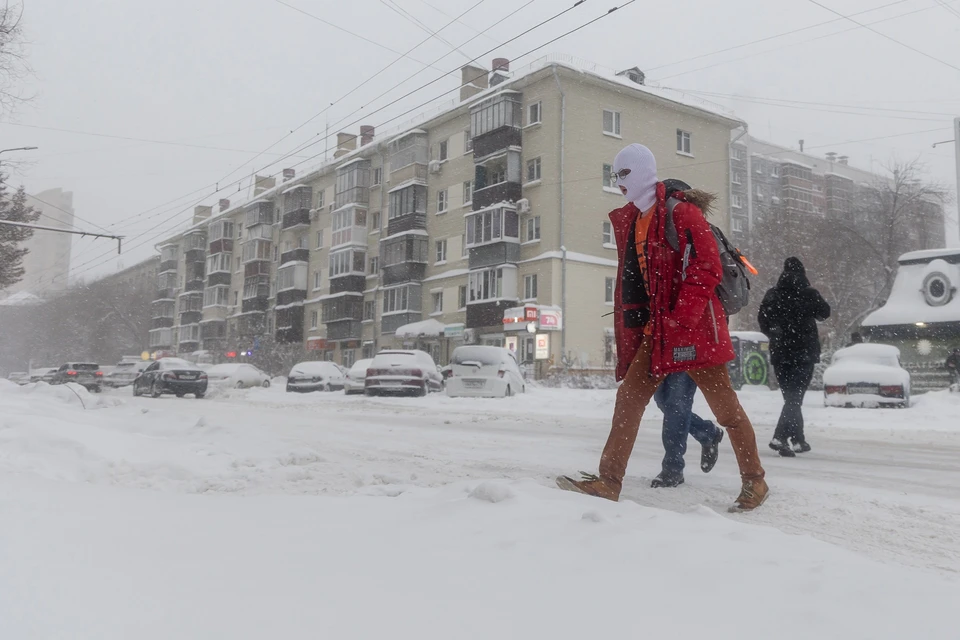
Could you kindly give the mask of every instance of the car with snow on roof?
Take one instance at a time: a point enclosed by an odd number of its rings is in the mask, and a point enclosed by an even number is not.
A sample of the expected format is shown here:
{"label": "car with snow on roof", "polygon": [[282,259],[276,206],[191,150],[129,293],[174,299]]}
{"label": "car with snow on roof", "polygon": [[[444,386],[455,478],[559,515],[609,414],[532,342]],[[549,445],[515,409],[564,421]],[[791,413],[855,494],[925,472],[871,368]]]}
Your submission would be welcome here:
{"label": "car with snow on roof", "polygon": [[900,364],[900,352],[898,348],[890,345],[863,343],[843,348],[834,353],[830,365],[823,373],[825,405],[843,407],[908,407],[910,400],[910,375]]}
{"label": "car with snow on roof", "polygon": [[444,382],[441,374],[431,355],[421,350],[385,350],[376,355],[368,368],[365,380],[365,392],[366,396],[389,395],[409,395],[424,396],[428,393],[442,391]]}
{"label": "car with snow on roof", "polygon": [[449,373],[446,382],[446,394],[451,397],[506,397],[525,392],[525,381],[514,354],[506,348],[491,346],[459,346],[452,353],[450,365],[446,369]]}

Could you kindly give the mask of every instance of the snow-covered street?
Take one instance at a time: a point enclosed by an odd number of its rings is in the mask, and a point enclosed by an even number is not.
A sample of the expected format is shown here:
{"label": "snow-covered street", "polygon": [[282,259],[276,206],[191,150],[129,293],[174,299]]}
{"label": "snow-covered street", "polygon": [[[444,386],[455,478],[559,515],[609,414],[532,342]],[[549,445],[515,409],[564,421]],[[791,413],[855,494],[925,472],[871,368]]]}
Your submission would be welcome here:
{"label": "snow-covered street", "polygon": [[[507,400],[371,399],[333,394],[286,395],[281,387],[227,392],[204,400],[131,398],[128,388],[96,395],[43,385],[22,387],[0,383],[0,638],[189,638],[270,636],[468,638],[576,638],[603,633],[723,638],[776,631],[777,638],[956,638],[960,633],[952,609],[960,594],[960,395],[943,393],[916,397],[910,410],[824,409],[819,393],[808,393],[805,409],[811,453],[785,460],[766,448],[780,407],[779,393],[749,388],[740,395],[757,428],[772,497],[757,513],[731,516],[724,511],[740,489],[732,452],[725,441],[716,470],[700,474],[696,444],[688,453],[687,483],[676,490],[650,490],[662,453],[657,409],[646,415],[619,505],[556,491],[551,480],[559,473],[595,470],[608,427],[614,392],[541,389]],[[695,409],[710,415],[699,395]]]}

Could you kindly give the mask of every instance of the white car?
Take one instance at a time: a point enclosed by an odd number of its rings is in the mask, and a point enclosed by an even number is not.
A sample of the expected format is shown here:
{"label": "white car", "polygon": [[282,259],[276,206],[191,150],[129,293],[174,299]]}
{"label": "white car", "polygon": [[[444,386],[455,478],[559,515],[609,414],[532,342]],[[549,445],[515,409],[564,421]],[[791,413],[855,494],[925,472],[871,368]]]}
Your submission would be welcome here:
{"label": "white car", "polygon": [[237,388],[270,387],[270,376],[251,364],[243,363],[226,363],[212,366],[206,369],[210,385]]}
{"label": "white car", "polygon": [[373,359],[363,359],[356,362],[349,370],[344,381],[344,391],[346,395],[355,394],[363,394],[365,391],[365,382],[367,371]]}
{"label": "white car", "polygon": [[900,366],[899,348],[889,345],[863,343],[841,349],[834,353],[831,364],[824,372],[823,377],[825,401],[825,406],[866,407],[891,406],[908,407],[910,395],[910,374]]}
{"label": "white car", "polygon": [[111,373],[104,375],[104,385],[113,388],[118,388],[127,386],[133,384],[133,381],[152,363],[149,361],[138,361],[134,362],[126,361],[121,361]]}
{"label": "white car", "polygon": [[27,372],[13,372],[9,374],[8,379],[9,380],[19,385],[24,385],[30,382],[30,374]]}
{"label": "white car", "polygon": [[305,392],[338,390],[344,388],[345,383],[343,374],[340,368],[332,362],[326,361],[310,361],[299,363],[293,366],[287,379],[286,392]]}
{"label": "white car", "polygon": [[437,366],[429,354],[420,350],[392,350],[379,352],[368,367],[365,382],[365,393],[369,396],[392,394],[400,394],[424,396],[433,391],[440,392],[443,388],[443,379]]}
{"label": "white car", "polygon": [[449,397],[505,397],[525,392],[525,380],[515,356],[510,350],[501,347],[487,346],[461,346],[454,350],[448,369],[450,373],[446,381],[446,392]]}

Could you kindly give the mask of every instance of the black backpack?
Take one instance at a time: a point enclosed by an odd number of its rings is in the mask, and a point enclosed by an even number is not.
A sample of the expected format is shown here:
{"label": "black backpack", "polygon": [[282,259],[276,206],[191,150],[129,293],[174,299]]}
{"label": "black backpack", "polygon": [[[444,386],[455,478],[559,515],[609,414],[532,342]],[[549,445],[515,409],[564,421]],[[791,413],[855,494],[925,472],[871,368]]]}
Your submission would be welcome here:
{"label": "black backpack", "polygon": [[[728,317],[737,313],[748,304],[750,285],[747,268],[739,250],[733,247],[719,228],[708,222],[718,247],[723,273],[722,281],[716,286],[716,292],[725,312]],[[667,216],[665,230],[667,240],[672,249],[679,252],[679,242],[678,233],[673,218],[673,209],[682,201],[670,196],[666,201]],[[683,257],[684,273],[689,260],[689,254],[692,249],[692,243],[689,243]]]}

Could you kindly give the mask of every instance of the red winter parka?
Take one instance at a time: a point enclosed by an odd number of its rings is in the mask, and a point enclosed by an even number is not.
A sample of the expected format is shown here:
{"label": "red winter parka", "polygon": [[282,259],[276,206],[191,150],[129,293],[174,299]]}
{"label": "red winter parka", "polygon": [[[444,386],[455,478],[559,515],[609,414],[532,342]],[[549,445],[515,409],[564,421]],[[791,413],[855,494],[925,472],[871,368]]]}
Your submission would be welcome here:
{"label": "red winter parka", "polygon": [[668,245],[665,232],[666,212],[665,186],[658,182],[656,207],[647,237],[646,260],[650,292],[648,302],[624,305],[624,286],[641,286],[624,282],[624,269],[628,250],[636,245],[630,241],[640,212],[632,202],[609,213],[618,248],[618,271],[614,301],[614,320],[618,359],[616,379],[623,380],[643,340],[643,326],[628,327],[624,321],[624,311],[636,312],[638,306],[646,305],[652,332],[651,375],[660,376],[676,372],[722,365],[735,358],[723,309],[714,289],[721,280],[721,263],[715,239],[703,213],[680,191],[671,195],[681,201],[674,209],[672,215],[679,240],[677,252]]}

